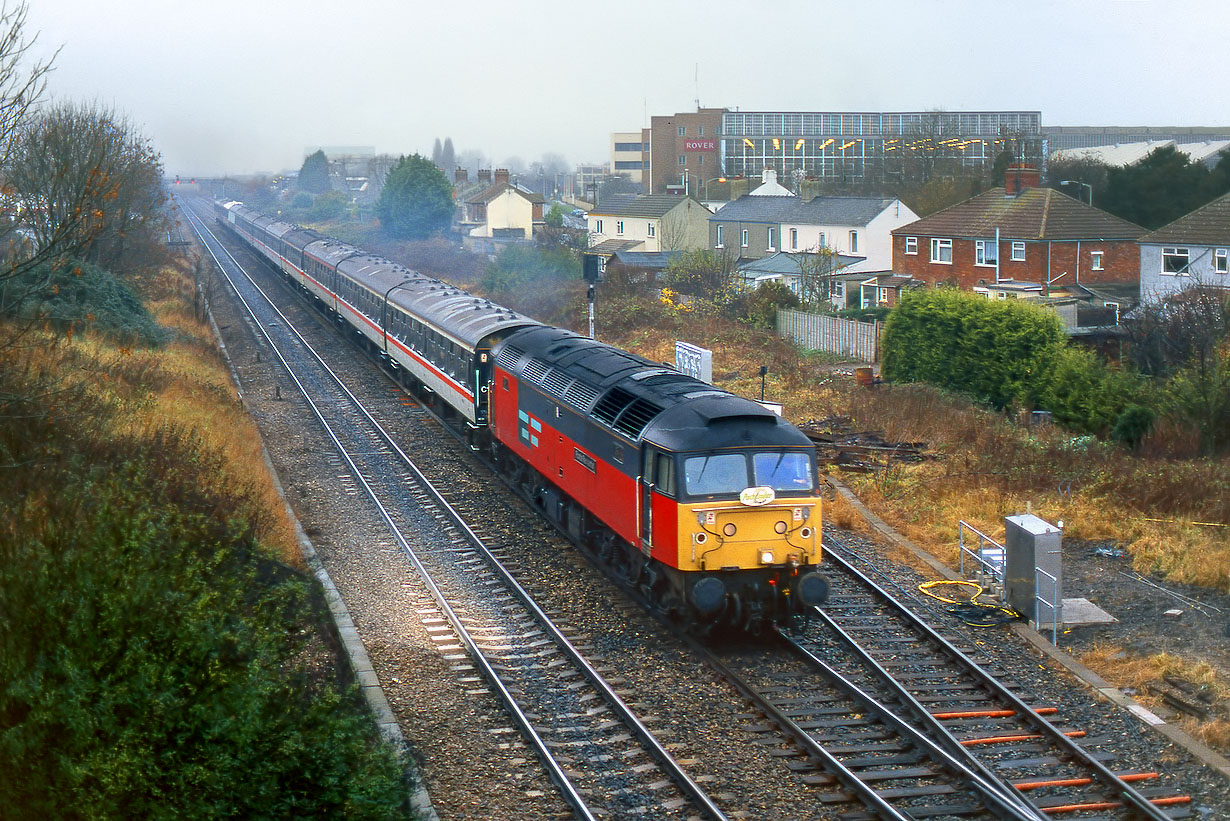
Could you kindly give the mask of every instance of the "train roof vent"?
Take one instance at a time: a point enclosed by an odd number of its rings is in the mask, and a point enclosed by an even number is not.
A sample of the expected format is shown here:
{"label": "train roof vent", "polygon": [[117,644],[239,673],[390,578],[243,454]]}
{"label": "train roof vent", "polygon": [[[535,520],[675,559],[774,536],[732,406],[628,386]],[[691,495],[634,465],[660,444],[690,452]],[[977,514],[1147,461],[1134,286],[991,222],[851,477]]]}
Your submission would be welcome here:
{"label": "train roof vent", "polygon": [[658,368],[660,369],[647,370],[631,375],[630,378],[637,381],[649,379],[650,377],[659,376],[666,374],[673,374],[677,376],[678,372],[672,369]]}
{"label": "train roof vent", "polygon": [[635,396],[622,388],[614,387],[601,397],[594,407],[592,413],[595,418],[613,427],[616,419],[623,410],[635,400]]}
{"label": "train roof vent", "polygon": [[564,397],[567,389],[574,380],[574,378],[557,368],[553,368],[543,377],[542,382],[543,386],[549,391],[557,396]]}
{"label": "train roof vent", "polygon": [[518,347],[509,345],[504,347],[500,352],[496,360],[498,365],[506,371],[513,372],[524,352]]}
{"label": "train roof vent", "polygon": [[543,377],[549,369],[549,365],[538,359],[532,358],[525,367],[522,374],[522,379],[541,383]]}
{"label": "train roof vent", "polygon": [[663,408],[642,398],[637,398],[621,413],[614,426],[618,430],[636,439],[652,419],[662,412]]}
{"label": "train roof vent", "polygon": [[598,398],[598,390],[584,382],[577,380],[565,391],[564,398],[578,407],[588,410]]}
{"label": "train roof vent", "polygon": [[730,394],[726,391],[720,390],[702,390],[684,394],[684,398],[691,399],[713,396],[726,396]]}

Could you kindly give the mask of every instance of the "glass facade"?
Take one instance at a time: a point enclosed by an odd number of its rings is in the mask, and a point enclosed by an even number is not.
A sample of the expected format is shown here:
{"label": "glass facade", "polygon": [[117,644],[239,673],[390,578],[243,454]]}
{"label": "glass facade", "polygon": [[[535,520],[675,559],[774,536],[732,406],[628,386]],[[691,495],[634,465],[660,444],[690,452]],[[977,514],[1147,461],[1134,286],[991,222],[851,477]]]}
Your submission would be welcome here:
{"label": "glass facade", "polygon": [[1041,113],[1036,111],[1002,112],[913,112],[853,113],[829,112],[802,113],[728,112],[723,115],[719,145],[721,172],[729,176],[759,177],[765,168],[774,168],[783,181],[801,177],[855,181],[871,180],[889,182],[912,175],[919,167],[978,168],[991,167],[997,155],[1010,146],[1017,157],[1044,168],[1045,144],[1041,129]]}

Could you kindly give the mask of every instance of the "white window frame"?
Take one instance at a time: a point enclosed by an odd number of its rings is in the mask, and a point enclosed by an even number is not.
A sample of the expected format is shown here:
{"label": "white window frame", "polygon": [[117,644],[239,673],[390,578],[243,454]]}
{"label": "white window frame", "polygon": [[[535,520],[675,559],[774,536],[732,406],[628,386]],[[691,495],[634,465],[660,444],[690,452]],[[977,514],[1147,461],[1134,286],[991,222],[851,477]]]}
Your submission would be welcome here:
{"label": "white window frame", "polygon": [[686,166],[686,155],[681,153],[678,157],[678,166]]}
{"label": "white window frame", "polygon": [[887,304],[889,300],[889,288],[887,287],[877,286],[877,292],[876,305]]}
{"label": "white window frame", "polygon": [[1026,251],[1025,242],[1021,241],[1012,241],[1011,256],[1011,261],[1025,261],[1026,255]]}
{"label": "white window frame", "polygon": [[[975,240],[975,265],[981,267],[997,267],[997,253],[998,249],[994,240]],[[988,258],[987,254],[988,250],[992,252],[992,256]]]}
{"label": "white window frame", "polygon": [[853,254],[858,253],[858,232],[855,230],[850,230],[849,234],[850,248],[850,253]]}
{"label": "white window frame", "polygon": [[1104,255],[1104,251],[1090,251],[1090,271],[1099,271],[1104,270],[1103,261]]}
{"label": "white window frame", "polygon": [[768,227],[767,231],[768,235],[768,241],[766,249],[768,251],[775,251],[775,227]]}
{"label": "white window frame", "polygon": [[798,228],[790,228],[791,246],[791,250],[798,250]]}
{"label": "white window frame", "polygon": [[677,132],[678,136],[686,136],[686,126],[678,126]]}
{"label": "white window frame", "polygon": [[622,236],[624,232],[624,222],[621,220],[616,220],[616,234]]}
{"label": "white window frame", "polygon": [[819,233],[819,248],[827,248],[826,240],[826,236],[824,232]]}
{"label": "white window frame", "polygon": [[656,238],[656,227],[654,222],[650,221],[647,224],[647,238]]}
{"label": "white window frame", "polygon": [[716,241],[715,248],[720,249],[724,248],[724,226],[720,224],[716,226]]}
{"label": "white window frame", "polygon": [[704,125],[697,125],[697,137],[704,137]]}
{"label": "white window frame", "polygon": [[[953,264],[952,260],[953,252],[953,240],[949,238],[931,238],[931,253],[930,262],[934,264],[944,264],[949,265]],[[945,249],[947,252],[948,260],[941,259]]]}
{"label": "white window frame", "polygon": [[905,237],[905,254],[910,255],[917,255],[918,251],[918,238],[913,236]]}
{"label": "white window frame", "polygon": [[593,233],[599,234],[603,234],[603,219],[595,219],[594,224],[595,229]]}
{"label": "white window frame", "polygon": [[1214,250],[1214,265],[1213,267],[1214,273],[1223,274],[1230,273],[1230,249],[1223,248],[1219,248]]}
{"label": "white window frame", "polygon": [[747,248],[749,243],[749,233],[748,229],[742,229],[741,234],[741,247]]}
{"label": "white window frame", "polygon": [[[1190,249],[1186,247],[1172,246],[1162,247],[1161,264],[1161,275],[1168,276],[1190,276],[1190,266],[1191,262]],[[1187,261],[1176,270],[1167,270],[1167,257],[1183,258]]]}

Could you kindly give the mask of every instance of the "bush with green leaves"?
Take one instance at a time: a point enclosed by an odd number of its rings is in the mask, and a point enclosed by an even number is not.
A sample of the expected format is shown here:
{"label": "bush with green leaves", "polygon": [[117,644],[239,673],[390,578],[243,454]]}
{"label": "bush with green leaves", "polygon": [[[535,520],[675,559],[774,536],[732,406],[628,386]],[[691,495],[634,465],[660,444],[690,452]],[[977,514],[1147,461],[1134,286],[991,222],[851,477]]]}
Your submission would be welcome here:
{"label": "bush with green leaves", "polygon": [[1037,404],[1052,413],[1054,419],[1069,428],[1104,436],[1110,433],[1120,417],[1128,407],[1143,400],[1148,386],[1135,373],[1109,368],[1093,351],[1072,347],[1065,347],[1058,352],[1037,396]]}
{"label": "bush with green leaves", "polygon": [[486,265],[481,278],[482,287],[487,291],[494,294],[514,292],[526,288],[549,288],[560,283],[581,281],[581,263],[579,255],[563,247],[543,248],[525,244],[510,244],[503,248],[495,258]]}
{"label": "bush with green leaves", "polygon": [[63,333],[95,331],[123,342],[145,346],[161,345],[167,334],[154,320],[133,290],[108,270],[80,260],[63,258],[44,262],[0,284],[0,315],[22,321],[43,322]]}
{"label": "bush with green leaves", "polygon": [[81,387],[60,389],[54,407],[36,398],[44,376],[27,367],[0,368],[0,393],[11,397],[0,437],[0,501],[7,511],[0,538],[0,816],[17,819],[232,818],[332,817],[366,819],[409,818],[403,758],[381,740],[353,685],[344,687],[304,661],[325,614],[311,579],[264,553],[257,540],[267,516],[244,488],[217,481],[224,467],[220,456],[183,431],[163,430],[148,436],[117,439],[105,419],[115,409]]}
{"label": "bush with green leaves", "polygon": [[798,296],[787,286],[779,282],[764,282],[754,289],[742,292],[735,300],[731,307],[736,319],[747,322],[754,327],[772,330],[775,326],[778,308],[796,308],[801,304]]}
{"label": "bush with green leaves", "polygon": [[925,382],[966,394],[1001,410],[1014,402],[1032,404],[1046,383],[1059,353],[1064,349],[1065,338],[1061,322],[1053,311],[1016,301],[992,301],[947,287],[906,291],[885,324],[883,339],[883,377],[894,382]]}

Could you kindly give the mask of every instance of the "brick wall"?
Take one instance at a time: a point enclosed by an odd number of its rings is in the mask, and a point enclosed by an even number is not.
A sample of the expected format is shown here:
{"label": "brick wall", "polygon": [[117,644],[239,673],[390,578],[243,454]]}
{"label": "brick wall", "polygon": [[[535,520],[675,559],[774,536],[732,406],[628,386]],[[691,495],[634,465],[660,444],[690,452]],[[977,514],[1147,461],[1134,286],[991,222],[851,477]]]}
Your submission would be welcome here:
{"label": "brick wall", "polygon": [[[1025,241],[1025,260],[1012,260],[1012,239],[1001,238],[999,245],[999,278],[1042,284],[1049,279],[1057,284],[1088,283],[1138,283],[1140,276],[1140,253],[1138,244],[1131,240],[1051,242]],[[893,271],[925,282],[929,285],[950,284],[969,290],[982,282],[995,283],[996,267],[977,265],[975,239],[952,238],[952,264],[931,263],[931,237],[918,236],[917,254],[906,254],[906,235],[894,235],[893,240]],[[1102,253],[1102,270],[1092,270],[1092,255],[1095,251]]]}

